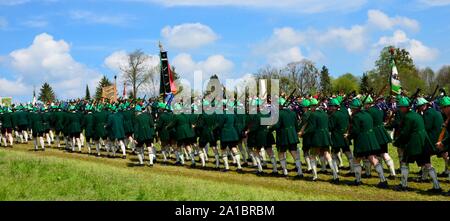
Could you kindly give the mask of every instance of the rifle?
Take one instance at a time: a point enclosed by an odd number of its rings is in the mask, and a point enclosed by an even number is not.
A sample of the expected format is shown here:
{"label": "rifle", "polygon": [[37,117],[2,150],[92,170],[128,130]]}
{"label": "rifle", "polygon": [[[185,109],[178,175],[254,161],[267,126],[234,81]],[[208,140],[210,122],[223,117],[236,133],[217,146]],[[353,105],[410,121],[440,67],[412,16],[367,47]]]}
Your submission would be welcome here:
{"label": "rifle", "polygon": [[389,84],[386,84],[380,91],[377,95],[375,99],[377,99],[381,97],[382,97],[386,90],[389,86]]}
{"label": "rifle", "polygon": [[287,98],[290,100],[284,104],[283,107],[287,107],[292,103],[294,99],[292,98],[291,98],[296,91],[298,89],[295,88],[290,94]]}
{"label": "rifle", "polygon": [[438,143],[441,143],[445,137],[446,132],[447,128],[447,127],[449,123],[450,118],[448,118],[444,123],[442,126],[442,128],[439,135],[438,139]]}
{"label": "rifle", "polygon": [[430,102],[432,102],[435,98],[437,92],[439,88],[439,85],[436,85],[436,87],[434,91],[430,97]]}

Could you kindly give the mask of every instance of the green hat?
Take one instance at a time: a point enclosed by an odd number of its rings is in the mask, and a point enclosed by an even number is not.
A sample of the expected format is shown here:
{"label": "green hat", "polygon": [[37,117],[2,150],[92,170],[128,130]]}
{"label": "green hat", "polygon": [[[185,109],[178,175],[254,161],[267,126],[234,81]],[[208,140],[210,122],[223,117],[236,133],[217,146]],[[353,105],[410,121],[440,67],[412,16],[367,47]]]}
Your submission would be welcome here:
{"label": "green hat", "polygon": [[279,99],[279,103],[280,105],[284,105],[286,103],[286,99],[282,97],[280,98]]}
{"label": "green hat", "polygon": [[342,104],[343,98],[342,96],[337,96],[336,99],[340,105],[341,102]]}
{"label": "green hat", "polygon": [[174,109],[177,110],[182,110],[182,105],[178,103],[174,105]]}
{"label": "green hat", "polygon": [[334,98],[330,100],[328,104],[330,106],[340,106],[340,103],[337,98]]}
{"label": "green hat", "polygon": [[235,107],[235,102],[233,101],[231,101],[227,103],[227,107],[232,109],[233,108]]}
{"label": "green hat", "polygon": [[203,100],[202,104],[204,105],[202,106],[210,106],[210,102],[207,100]]}
{"label": "green hat", "polygon": [[310,101],[310,105],[314,105],[315,106],[319,104],[318,100],[314,98],[311,98]]}
{"label": "green hat", "polygon": [[416,104],[417,106],[421,106],[429,103],[425,98],[421,97],[417,99],[417,103]]}
{"label": "green hat", "polygon": [[440,105],[441,107],[445,107],[450,106],[450,97],[446,96],[440,99]]}
{"label": "green hat", "polygon": [[76,109],[74,105],[70,105],[69,108],[70,111],[72,111]]}
{"label": "green hat", "polygon": [[369,104],[373,103],[373,99],[369,94],[367,98],[365,96],[364,99],[365,100],[364,104]]}
{"label": "green hat", "polygon": [[301,106],[306,108],[310,106],[311,104],[310,100],[306,99],[303,99],[301,103]]}
{"label": "green hat", "polygon": [[159,102],[157,105],[158,108],[165,109],[167,105],[165,103]]}
{"label": "green hat", "polygon": [[400,97],[397,102],[397,106],[400,107],[408,107],[410,106],[410,102],[408,98],[406,97]]}
{"label": "green hat", "polygon": [[252,100],[251,105],[254,106],[262,105],[262,103],[263,103],[261,99],[257,98],[259,99],[256,99]]}
{"label": "green hat", "polygon": [[142,111],[142,107],[140,105],[136,105],[135,110],[135,111],[140,112]]}
{"label": "green hat", "polygon": [[355,98],[357,99],[353,99],[350,105],[350,108],[360,108],[362,105],[362,103],[359,99]]}

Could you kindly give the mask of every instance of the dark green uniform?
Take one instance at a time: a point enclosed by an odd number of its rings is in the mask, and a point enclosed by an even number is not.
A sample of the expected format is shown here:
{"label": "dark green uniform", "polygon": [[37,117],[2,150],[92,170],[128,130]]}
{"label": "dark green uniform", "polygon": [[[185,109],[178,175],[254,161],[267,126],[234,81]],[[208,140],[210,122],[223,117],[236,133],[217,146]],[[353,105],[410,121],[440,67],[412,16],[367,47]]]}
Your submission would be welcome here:
{"label": "dark green uniform", "polygon": [[219,127],[221,129],[220,134],[221,148],[224,149],[228,147],[231,148],[231,147],[235,147],[237,146],[237,142],[239,138],[235,125],[236,120],[236,116],[233,114],[220,114],[222,115],[218,115]]}
{"label": "dark green uniform", "polygon": [[300,130],[300,126],[297,122],[297,118],[296,113],[289,109],[281,109],[279,112],[279,118],[278,123],[271,127],[276,130],[276,143],[278,151],[282,152],[291,151],[297,151],[297,144],[299,143],[298,132]]}
{"label": "dark green uniform", "polygon": [[370,108],[367,111],[371,116],[373,120],[373,129],[379,145],[380,145],[380,153],[388,153],[388,144],[392,142],[392,140],[390,136],[386,130],[384,126],[384,115],[383,111],[374,106]]}
{"label": "dark green uniform", "polygon": [[3,112],[5,113],[0,114],[0,117],[1,129],[2,127],[1,132],[4,133],[6,132],[11,133],[12,131],[13,126],[12,113],[7,112]]}
{"label": "dark green uniform", "polygon": [[348,151],[349,149],[349,143],[347,138],[343,135],[347,132],[349,124],[349,120],[344,112],[340,110],[338,110],[336,111],[330,115],[329,120],[329,129],[331,133],[331,139],[332,149],[334,152],[338,152],[342,149],[344,151]]}
{"label": "dark green uniform", "polygon": [[30,113],[29,118],[32,131],[33,132],[33,136],[37,137],[38,136],[42,136],[44,132],[43,117],[42,113],[32,112],[34,113]]}
{"label": "dark green uniform", "polygon": [[79,138],[82,131],[81,127],[81,123],[82,119],[79,113],[75,112],[70,112],[72,113],[67,113],[67,131],[71,138],[72,137]]}
{"label": "dark green uniform", "polygon": [[169,123],[168,128],[169,129],[175,129],[175,138],[177,141],[179,145],[188,145],[192,144],[192,140],[195,136],[194,129],[193,131],[191,119],[192,120],[190,116],[183,113],[179,114],[175,114],[173,118],[172,122]]}
{"label": "dark green uniform", "polygon": [[313,112],[312,112],[307,121],[308,124],[305,130],[305,134],[309,134],[310,138],[310,147],[313,148],[329,148],[331,144],[331,140],[329,134],[329,128],[328,130],[329,122],[328,115],[322,110],[317,110]]}
{"label": "dark green uniform", "polygon": [[107,123],[106,122],[107,136],[108,136],[110,140],[114,141],[115,139],[119,140],[123,140],[125,138],[125,134],[124,127],[123,118],[122,114],[118,113],[113,113],[108,116]]}
{"label": "dark green uniform", "polygon": [[175,139],[175,131],[172,129],[168,129],[167,127],[173,119],[173,114],[168,112],[162,112],[157,119],[156,128],[158,132],[158,136],[163,146],[171,142],[170,141]]}
{"label": "dark green uniform", "polygon": [[105,129],[109,113],[110,112],[105,111],[102,111],[94,113],[94,138],[95,140],[99,140],[100,138],[105,139],[107,136],[106,129]]}
{"label": "dark green uniform", "polygon": [[366,157],[372,155],[378,155],[380,152],[380,147],[373,129],[373,120],[371,116],[367,111],[361,111],[353,115],[352,120],[351,130],[350,134],[354,141],[354,153],[355,157]]}
{"label": "dark green uniform", "polygon": [[259,116],[256,114],[246,114],[247,130],[248,130],[247,139],[247,146],[250,148],[256,148],[257,146],[257,140],[259,139],[257,135],[258,127],[259,129],[260,120]]}
{"label": "dark green uniform", "polygon": [[51,128],[51,112],[47,112],[49,111],[42,113],[43,124],[44,130],[45,133],[49,133],[49,132]]}
{"label": "dark green uniform", "polygon": [[123,119],[124,131],[126,136],[132,136],[134,129],[132,124],[134,112],[131,110],[126,110],[120,113],[123,115]]}
{"label": "dark green uniform", "polygon": [[[306,127],[302,137],[302,149],[304,152],[308,152],[311,146],[311,143],[312,133],[306,131]],[[310,116],[312,112],[310,111],[305,111],[307,112],[303,113],[300,124],[300,128],[303,128],[308,122]]]}
{"label": "dark green uniform", "polygon": [[58,111],[54,113],[54,118],[52,119],[54,122],[54,128],[57,135],[63,132],[65,123],[65,117],[66,113],[61,111]]}
{"label": "dark green uniform", "polygon": [[424,121],[425,129],[431,142],[433,148],[433,152],[438,152],[437,147],[436,149],[435,145],[438,141],[438,140],[444,120],[441,113],[440,113],[433,108],[427,108],[429,109],[425,110],[422,116]]}
{"label": "dark green uniform", "polygon": [[86,139],[89,143],[89,140],[94,138],[95,131],[94,126],[94,114],[92,113],[86,113],[83,118],[82,124],[82,128],[84,129]]}
{"label": "dark green uniform", "polygon": [[28,112],[24,111],[20,110],[22,111],[17,111],[13,116],[13,120],[14,126],[18,128],[19,131],[23,131],[28,129],[29,123],[29,119]]}
{"label": "dark green uniform", "polygon": [[199,131],[199,145],[202,147],[206,146],[208,143],[212,146],[216,146],[217,144],[217,139],[215,135],[214,134],[214,130],[217,128],[218,124],[217,119],[217,115],[215,114],[208,114],[204,113],[199,116],[198,121],[197,127]]}
{"label": "dark green uniform", "polygon": [[155,134],[154,121],[152,116],[148,113],[137,113],[134,119],[133,123],[134,127],[133,132],[134,130],[134,139],[138,142],[138,146],[143,146],[141,145],[146,144],[148,148],[149,147],[153,141]]}

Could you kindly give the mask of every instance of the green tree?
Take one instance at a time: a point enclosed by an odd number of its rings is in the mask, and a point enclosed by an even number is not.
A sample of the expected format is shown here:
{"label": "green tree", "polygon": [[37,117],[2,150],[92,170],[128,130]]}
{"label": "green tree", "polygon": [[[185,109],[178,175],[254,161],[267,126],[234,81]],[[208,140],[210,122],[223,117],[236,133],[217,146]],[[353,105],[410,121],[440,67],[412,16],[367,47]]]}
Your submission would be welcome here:
{"label": "green tree", "polygon": [[112,84],[109,79],[105,76],[103,76],[101,80],[100,80],[98,85],[96,89],[95,98],[97,100],[103,99],[102,98],[102,91],[103,87],[111,86]]}
{"label": "green tree", "polygon": [[390,49],[394,47],[394,57],[399,74],[400,81],[402,85],[403,90],[407,93],[413,93],[418,88],[424,88],[425,84],[420,77],[417,69],[412,58],[407,50],[391,46],[387,46],[382,50],[378,59],[375,63],[375,68],[369,72],[369,80],[370,84],[375,91],[379,91],[387,84],[389,84],[390,76],[392,69],[391,64],[390,66],[391,56]]}
{"label": "green tree", "polygon": [[443,66],[438,72],[436,77],[436,81],[439,83],[440,87],[445,89],[449,95],[450,85],[450,65],[445,65],[447,66]]}
{"label": "green tree", "polygon": [[369,84],[370,84],[369,82],[369,78],[368,73],[364,73],[360,80],[360,84],[359,89],[360,89],[360,93],[366,92],[368,91],[370,87]]}
{"label": "green tree", "polygon": [[436,78],[434,71],[429,67],[427,67],[424,69],[418,70],[419,75],[423,82],[425,83],[424,92],[428,94],[432,94],[435,89],[436,85],[437,85]]}
{"label": "green tree", "polygon": [[85,100],[90,100],[91,99],[89,87],[90,86],[86,85]]}
{"label": "green tree", "polygon": [[51,86],[46,82],[42,85],[40,91],[38,99],[44,103],[50,103],[56,100],[56,96]]}
{"label": "green tree", "polygon": [[343,92],[347,94],[352,92],[353,91],[358,91],[359,87],[359,81],[357,77],[350,73],[347,73],[343,75],[332,81],[333,91]]}
{"label": "green tree", "polygon": [[322,94],[327,95],[331,95],[332,93],[332,88],[331,79],[328,68],[325,66],[323,66],[321,71],[320,74],[320,90]]}

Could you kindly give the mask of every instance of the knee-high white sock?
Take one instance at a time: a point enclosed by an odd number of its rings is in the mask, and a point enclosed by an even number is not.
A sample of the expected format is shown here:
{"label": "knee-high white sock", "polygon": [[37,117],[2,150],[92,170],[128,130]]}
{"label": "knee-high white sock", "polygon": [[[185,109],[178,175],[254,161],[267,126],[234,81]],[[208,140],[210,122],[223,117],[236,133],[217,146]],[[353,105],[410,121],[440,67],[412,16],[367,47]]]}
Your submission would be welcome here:
{"label": "knee-high white sock", "polygon": [[60,140],[60,136],[58,134],[56,137],[57,148],[61,148]]}
{"label": "knee-high white sock", "polygon": [[24,139],[23,134],[21,134],[19,135],[20,141],[20,143],[23,144],[24,143]]}
{"label": "knee-high white sock", "polygon": [[122,151],[122,155],[125,156],[126,156],[126,150],[125,145],[122,139],[121,141],[120,139],[119,144]]}
{"label": "knee-high white sock", "polygon": [[13,139],[12,134],[8,134],[9,141],[11,148],[13,145]]}
{"label": "knee-high white sock", "polygon": [[282,167],[283,173],[286,177],[288,174],[287,165],[286,158],[282,158],[284,159],[280,159],[280,163]]}
{"label": "knee-high white sock", "polygon": [[391,159],[387,159],[389,160],[385,160],[385,162],[388,167],[390,171],[390,173],[392,176],[396,176],[394,161]]}
{"label": "knee-high white sock", "polygon": [[266,152],[264,148],[261,148],[260,153],[261,158],[262,156],[262,161],[260,161],[264,164],[267,159],[266,154]]}
{"label": "knee-high white sock", "polygon": [[337,179],[339,178],[338,175],[338,162],[337,164],[338,159],[337,154],[332,156],[334,157],[333,158],[328,160],[328,164],[329,164],[332,171],[333,177],[333,179]]}
{"label": "knee-high white sock", "polygon": [[144,163],[144,148],[142,147],[138,147],[137,150],[137,154],[139,161],[140,165],[143,165]]}
{"label": "knee-high white sock", "polygon": [[49,146],[51,146],[51,139],[49,134],[47,132],[46,137],[46,139]]}
{"label": "knee-high white sock", "polygon": [[365,174],[368,176],[372,175],[371,174],[371,164],[369,160],[368,159],[364,159],[364,166]]}
{"label": "knee-high white sock", "polygon": [[26,132],[25,130],[23,134],[24,134],[25,143],[26,142],[28,142],[28,138],[29,138],[27,130]]}
{"label": "knee-high white sock", "polygon": [[54,132],[51,130],[49,131],[51,142],[54,142]]}
{"label": "knee-high white sock", "polygon": [[403,187],[407,187],[408,185],[408,181],[409,169],[408,165],[401,165],[401,184]]}
{"label": "knee-high white sock", "polygon": [[179,154],[179,158],[182,165],[186,164],[185,163],[184,156],[185,155],[181,152],[182,153],[178,152]]}
{"label": "knee-high white sock", "polygon": [[150,165],[153,165],[154,164],[155,154],[154,154],[152,149],[153,149],[152,147],[148,147],[149,157],[149,161]]}
{"label": "knee-high white sock", "polygon": [[271,156],[271,161],[273,169],[273,172],[278,172],[277,163],[275,156],[273,156],[275,155]]}
{"label": "knee-high white sock", "polygon": [[386,177],[385,179],[383,168],[381,164],[379,162],[376,166],[375,164],[375,169],[378,174],[379,178],[380,178],[380,182],[384,182],[386,181]]}
{"label": "knee-high white sock", "polygon": [[186,148],[181,148],[184,150],[181,150],[185,153],[183,154],[186,155],[186,160],[190,160],[190,156],[187,151]]}
{"label": "knee-high white sock", "polygon": [[199,156],[199,157],[201,161],[202,167],[205,167],[206,166],[205,159],[205,155],[203,151],[200,151]]}
{"label": "knee-high white sock", "polygon": [[92,143],[88,142],[87,141],[88,153],[91,154],[91,144]]}
{"label": "knee-high white sock", "polygon": [[83,151],[81,150],[82,144],[82,142],[80,138],[76,138],[76,142],[78,149],[79,152]]}
{"label": "knee-high white sock", "polygon": [[318,178],[317,175],[317,166],[316,162],[317,162],[315,158],[314,156],[314,158],[310,157],[311,166],[313,174],[313,179],[317,179]]}
{"label": "knee-high white sock", "polygon": [[40,144],[42,149],[45,149],[45,144],[44,139],[41,135],[41,137],[39,137]]}
{"label": "knee-high white sock", "polygon": [[230,153],[230,154],[232,158],[233,164],[236,164],[237,162],[235,155],[232,153]]}
{"label": "knee-high white sock", "polygon": [[219,168],[220,161],[219,158],[219,154],[217,153],[215,153],[215,160],[216,168]]}
{"label": "knee-high white sock", "polygon": [[295,158],[295,163],[297,170],[297,174],[299,175],[303,175],[302,168],[302,166],[301,161],[299,156],[296,160]]}
{"label": "knee-high white sock", "polygon": [[7,147],[7,142],[6,137],[2,137],[1,140],[3,141],[4,145],[4,147]]}
{"label": "knee-high white sock", "polygon": [[222,158],[224,162],[225,169],[228,170],[229,168],[228,157],[226,153],[223,153]]}
{"label": "knee-high white sock", "polygon": [[[327,161],[326,161],[324,156],[320,156],[319,159],[320,157],[321,167],[321,171],[323,172],[327,170],[326,165],[327,165]],[[330,166],[331,168],[331,165]]]}
{"label": "knee-high white sock", "polygon": [[83,133],[81,133],[80,136],[79,140],[80,138],[80,142],[81,146],[85,146],[84,145],[85,138]]}
{"label": "knee-high white sock", "polygon": [[312,170],[311,164],[311,160],[308,153],[306,152],[304,152],[304,158],[307,166],[307,170],[310,171]]}
{"label": "knee-high white sock", "polygon": [[206,147],[203,148],[204,154],[204,158],[207,163],[209,161],[208,152],[208,148]]}
{"label": "knee-high white sock", "polygon": [[258,164],[256,159],[257,158],[254,153],[251,152],[250,155],[252,161],[252,165],[254,166],[258,166],[256,165]]}
{"label": "knee-high white sock", "polygon": [[356,182],[361,182],[361,180],[362,168],[360,163],[355,163],[353,164],[354,166],[354,170],[355,174]]}
{"label": "knee-high white sock", "polygon": [[263,170],[261,162],[261,158],[257,156],[255,157],[257,166],[259,172],[262,172]]}
{"label": "knee-high white sock", "polygon": [[190,152],[190,156],[192,164],[195,165],[196,164],[194,151],[192,149]]}
{"label": "knee-high white sock", "polygon": [[35,150],[38,150],[38,138],[35,138],[34,141]]}
{"label": "knee-high white sock", "polygon": [[[234,155],[236,160],[237,167],[238,169],[242,169],[241,164],[241,155],[239,153],[235,153]],[[275,167],[276,169],[276,166]]]}
{"label": "knee-high white sock", "polygon": [[343,164],[342,153],[340,150],[337,155],[338,159],[338,164],[339,162],[338,167],[338,168],[341,167],[345,166]]}
{"label": "knee-high white sock", "polygon": [[432,167],[428,169],[428,173],[431,178],[432,178],[433,186],[434,189],[440,189],[440,186],[437,176],[435,169]]}
{"label": "knee-high white sock", "polygon": [[98,156],[100,156],[101,155],[100,150],[100,144],[101,146],[100,142],[97,142],[96,145],[96,151]]}
{"label": "knee-high white sock", "polygon": [[166,150],[162,150],[163,160],[163,162],[167,162],[167,154]]}
{"label": "knee-high white sock", "polygon": [[239,141],[238,146],[238,147],[242,157],[242,159],[246,160],[248,156],[246,154],[246,150],[245,152],[244,147],[241,141],[240,143]]}
{"label": "knee-high white sock", "polygon": [[350,151],[346,151],[345,154],[349,163],[350,168],[350,172],[352,172],[353,174],[354,170],[353,159],[353,155]]}

